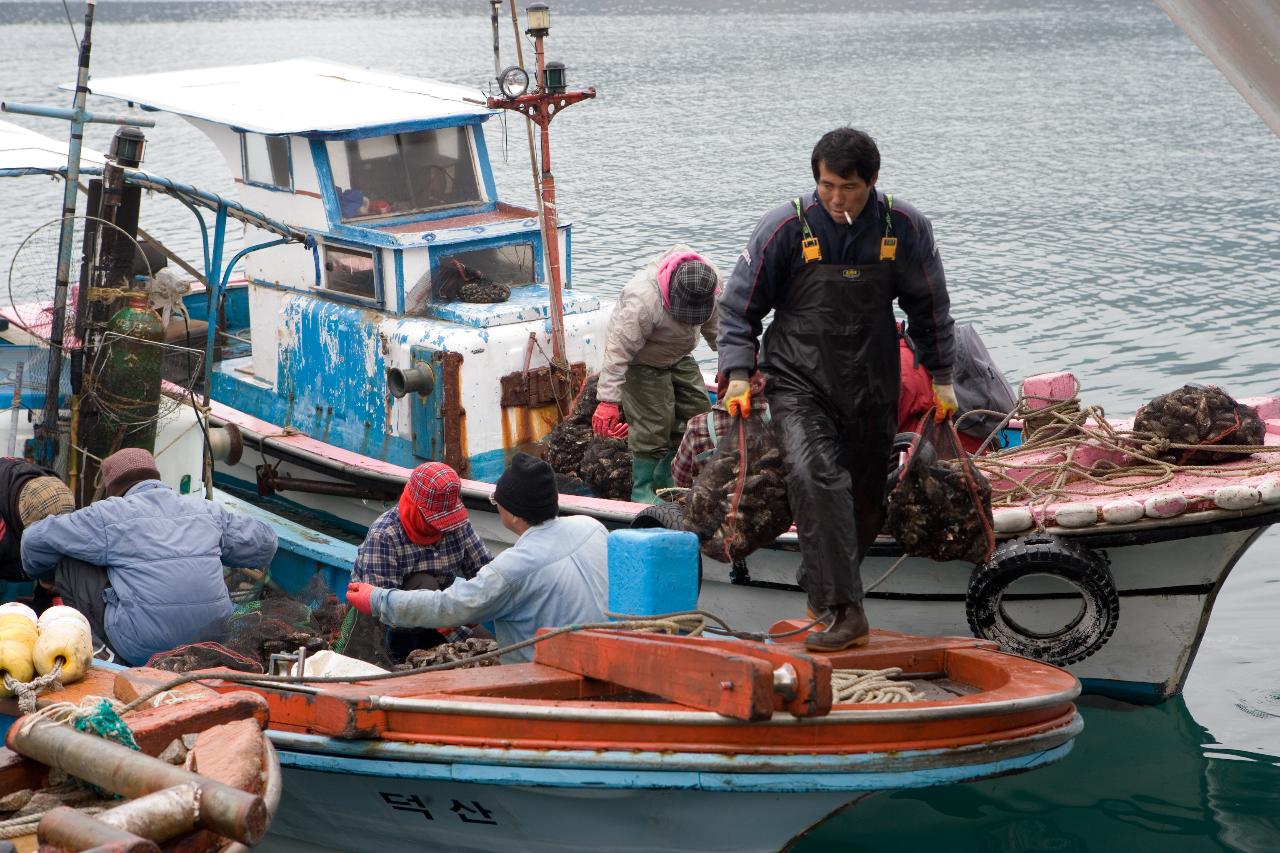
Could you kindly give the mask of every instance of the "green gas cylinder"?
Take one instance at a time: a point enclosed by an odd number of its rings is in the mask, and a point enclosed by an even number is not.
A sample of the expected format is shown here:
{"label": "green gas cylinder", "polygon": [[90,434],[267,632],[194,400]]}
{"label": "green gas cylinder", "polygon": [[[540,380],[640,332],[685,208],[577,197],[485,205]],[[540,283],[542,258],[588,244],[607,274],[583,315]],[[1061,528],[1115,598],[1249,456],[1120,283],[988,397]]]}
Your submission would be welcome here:
{"label": "green gas cylinder", "polygon": [[113,315],[108,322],[93,364],[95,374],[91,384],[98,408],[97,422],[85,437],[88,450],[100,459],[120,448],[136,447],[154,451],[164,358],[163,346],[164,330],[158,315],[151,307],[145,293],[130,294],[127,304]]}

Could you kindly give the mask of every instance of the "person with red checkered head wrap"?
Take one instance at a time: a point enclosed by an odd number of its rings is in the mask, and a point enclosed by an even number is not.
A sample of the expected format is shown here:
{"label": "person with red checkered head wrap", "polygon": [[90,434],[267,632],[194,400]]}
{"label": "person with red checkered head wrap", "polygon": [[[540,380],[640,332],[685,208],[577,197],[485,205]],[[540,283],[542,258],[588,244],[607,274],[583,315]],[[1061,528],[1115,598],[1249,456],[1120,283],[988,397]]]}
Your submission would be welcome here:
{"label": "person with red checkered head wrap", "polygon": [[[351,581],[385,589],[436,590],[448,588],[457,579],[471,579],[493,557],[473,528],[461,499],[461,480],[453,469],[443,462],[426,462],[414,469],[403,490],[397,506],[375,520],[358,550]],[[392,631],[388,641],[393,657],[402,658],[414,649],[427,649],[444,642],[463,640],[475,634],[472,629],[460,626],[428,631]]]}

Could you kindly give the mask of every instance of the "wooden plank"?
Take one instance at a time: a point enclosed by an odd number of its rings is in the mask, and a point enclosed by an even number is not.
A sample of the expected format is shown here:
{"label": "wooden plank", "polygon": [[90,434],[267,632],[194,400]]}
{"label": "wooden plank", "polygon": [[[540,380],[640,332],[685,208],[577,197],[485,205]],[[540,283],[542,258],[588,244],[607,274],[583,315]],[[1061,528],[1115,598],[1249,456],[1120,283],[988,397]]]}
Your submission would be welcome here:
{"label": "wooden plank", "polygon": [[535,649],[535,662],[658,696],[688,707],[711,711],[738,720],[755,721],[771,718],[774,708],[773,669],[767,660],[734,653],[712,645],[657,644],[628,633],[601,631],[582,631],[557,636],[539,643]]}
{"label": "wooden plank", "polygon": [[186,734],[197,734],[211,727],[243,721],[253,721],[259,730],[267,728],[269,712],[268,702],[258,694],[242,690],[224,695],[213,694],[196,700],[179,702],[141,709],[129,714],[126,721],[142,751],[154,755],[158,754],[175,739]]}
{"label": "wooden plank", "polygon": [[830,712],[833,699],[831,684],[832,665],[829,660],[808,654],[797,648],[729,638],[676,636],[663,634],[630,632],[626,634],[639,640],[659,644],[721,649],[729,653],[743,655],[764,660],[775,670],[788,665],[794,670],[796,682],[793,695],[788,699],[775,693],[775,709],[787,711],[798,717],[824,716]]}

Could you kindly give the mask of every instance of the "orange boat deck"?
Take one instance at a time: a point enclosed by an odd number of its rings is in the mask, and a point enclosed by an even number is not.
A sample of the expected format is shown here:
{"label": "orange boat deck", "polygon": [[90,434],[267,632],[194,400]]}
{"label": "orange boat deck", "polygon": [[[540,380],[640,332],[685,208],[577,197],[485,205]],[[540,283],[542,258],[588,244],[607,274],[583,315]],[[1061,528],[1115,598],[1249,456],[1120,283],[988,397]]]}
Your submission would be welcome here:
{"label": "orange boat deck", "polygon": [[[407,674],[386,680],[344,683],[254,684],[250,687],[268,701],[272,730],[354,739],[485,748],[549,750],[643,750],[764,756],[794,753],[840,754],[963,747],[1023,737],[1070,726],[1079,682],[1061,669],[998,652],[990,642],[968,638],[924,638],[877,630],[868,646],[828,655],[805,655],[801,642],[768,644],[607,631],[565,634],[539,645],[535,663]],[[830,703],[830,669],[882,669],[896,666],[925,693],[924,701],[883,705]],[[113,692],[124,698],[165,682],[171,675],[152,670],[121,671]],[[776,690],[774,670],[789,662],[799,671],[791,690]],[[211,687],[224,692],[247,689],[244,683],[211,680]],[[624,667],[607,680],[592,674]],[[583,651],[592,645],[603,651],[593,656]],[[739,694],[725,703],[718,694]]]}

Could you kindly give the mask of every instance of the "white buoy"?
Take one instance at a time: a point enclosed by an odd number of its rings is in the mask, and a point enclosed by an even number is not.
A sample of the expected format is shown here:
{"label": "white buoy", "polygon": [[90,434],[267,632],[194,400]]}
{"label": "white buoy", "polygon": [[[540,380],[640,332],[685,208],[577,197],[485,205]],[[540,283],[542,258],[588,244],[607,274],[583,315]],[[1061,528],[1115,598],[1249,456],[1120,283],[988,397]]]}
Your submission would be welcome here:
{"label": "white buoy", "polygon": [[1144,502],[1144,512],[1148,517],[1158,519],[1175,517],[1186,511],[1188,504],[1185,495],[1177,492],[1167,492],[1152,496]]}
{"label": "white buoy", "polygon": [[93,654],[90,623],[86,617],[74,608],[58,605],[47,609],[38,620],[39,636],[35,643],[32,657],[36,671],[42,675],[52,671],[58,663],[62,662],[61,683],[71,683],[83,677],[90,667]]}
{"label": "white buoy", "polygon": [[1066,528],[1082,528],[1095,524],[1098,519],[1098,509],[1093,503],[1083,502],[1073,502],[1058,505],[1055,510],[1055,520],[1057,525]]}
{"label": "white buoy", "polygon": [[1273,478],[1267,478],[1259,484],[1258,489],[1261,501],[1266,504],[1275,504],[1280,503],[1280,482]]}
{"label": "white buoy", "polygon": [[1237,511],[1251,508],[1259,504],[1262,499],[1258,489],[1245,485],[1228,485],[1218,489],[1214,495],[1214,504],[1221,509]]}
{"label": "white buoy", "polygon": [[1144,517],[1144,506],[1140,501],[1128,499],[1108,502],[1102,506],[1101,513],[1104,521],[1111,524],[1130,524]]}
{"label": "white buoy", "polygon": [[1019,507],[996,509],[993,513],[993,526],[996,533],[1015,533],[1032,528],[1033,522],[1033,517],[1030,509]]}

